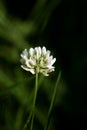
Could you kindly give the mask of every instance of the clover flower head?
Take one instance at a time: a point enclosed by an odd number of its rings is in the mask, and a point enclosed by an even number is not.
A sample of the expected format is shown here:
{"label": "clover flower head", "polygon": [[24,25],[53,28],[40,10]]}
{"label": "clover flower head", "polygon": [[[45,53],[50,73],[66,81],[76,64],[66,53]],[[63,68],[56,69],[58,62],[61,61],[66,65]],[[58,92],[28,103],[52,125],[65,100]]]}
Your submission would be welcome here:
{"label": "clover flower head", "polygon": [[27,71],[31,72],[32,74],[41,73],[46,76],[49,76],[49,73],[55,70],[55,67],[52,65],[55,63],[56,59],[55,57],[54,59],[52,55],[50,55],[50,51],[48,49],[47,51],[45,47],[40,48],[42,47],[36,47],[34,48],[30,48],[29,50],[25,49],[21,54],[21,60],[20,58],[21,66],[22,68]]}

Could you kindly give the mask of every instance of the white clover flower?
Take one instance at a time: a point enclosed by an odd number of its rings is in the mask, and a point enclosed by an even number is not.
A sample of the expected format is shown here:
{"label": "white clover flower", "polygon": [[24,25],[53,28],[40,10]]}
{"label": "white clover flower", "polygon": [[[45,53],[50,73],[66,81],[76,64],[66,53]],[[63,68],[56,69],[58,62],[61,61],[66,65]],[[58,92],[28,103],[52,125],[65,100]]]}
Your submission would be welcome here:
{"label": "white clover flower", "polygon": [[25,70],[31,72],[32,74],[41,73],[46,76],[49,76],[49,73],[53,71],[54,71],[55,67],[52,65],[55,63],[56,59],[55,57],[54,59],[52,55],[50,55],[50,51],[48,49],[47,51],[45,47],[40,48],[42,47],[36,47],[34,48],[30,48],[29,51],[26,49],[22,52],[21,56],[21,60],[20,60],[22,65],[20,66]]}

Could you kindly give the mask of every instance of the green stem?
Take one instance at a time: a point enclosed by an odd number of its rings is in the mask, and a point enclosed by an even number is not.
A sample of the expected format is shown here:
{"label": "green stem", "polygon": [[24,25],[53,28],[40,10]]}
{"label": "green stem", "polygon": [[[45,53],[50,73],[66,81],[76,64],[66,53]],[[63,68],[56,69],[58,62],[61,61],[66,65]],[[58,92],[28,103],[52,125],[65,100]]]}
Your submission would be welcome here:
{"label": "green stem", "polygon": [[30,121],[32,114],[32,110],[24,126],[24,130],[26,129],[28,124]]}
{"label": "green stem", "polygon": [[33,128],[34,115],[35,106],[37,93],[38,85],[38,73],[36,73],[35,86],[35,91],[33,104],[33,109],[32,107],[33,110],[31,122],[30,130],[34,129]]}
{"label": "green stem", "polygon": [[54,92],[53,93],[51,102],[48,113],[47,120],[44,130],[47,130],[48,126],[48,123],[49,117],[51,113],[54,102],[57,90],[58,85],[61,77],[61,70],[58,75],[58,77],[55,85]]}

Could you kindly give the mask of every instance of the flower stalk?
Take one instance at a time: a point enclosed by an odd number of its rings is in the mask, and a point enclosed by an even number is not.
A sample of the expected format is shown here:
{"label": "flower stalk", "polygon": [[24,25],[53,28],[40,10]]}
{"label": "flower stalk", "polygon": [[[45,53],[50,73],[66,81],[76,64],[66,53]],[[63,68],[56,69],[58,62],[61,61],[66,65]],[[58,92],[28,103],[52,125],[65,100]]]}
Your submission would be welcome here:
{"label": "flower stalk", "polygon": [[56,94],[58,85],[61,77],[61,70],[58,75],[58,76],[55,86],[54,91],[52,97],[52,98],[49,109],[46,123],[44,130],[47,130],[48,128],[49,123],[48,125],[49,122],[49,119],[53,106]]}
{"label": "flower stalk", "polygon": [[35,82],[35,87],[34,94],[34,98],[33,102],[32,109],[28,118],[24,126],[24,130],[26,129],[28,124],[30,121],[31,119],[31,123],[30,130],[34,129],[33,128],[34,115],[35,113],[34,114],[35,110],[35,106],[37,94],[38,86],[38,73],[36,73]]}
{"label": "flower stalk", "polygon": [[36,73],[35,88],[35,90],[33,103],[33,109],[32,107],[33,110],[31,122],[31,125],[30,130],[34,129],[33,128],[33,124],[35,111],[35,106],[37,93],[38,87],[38,73]]}

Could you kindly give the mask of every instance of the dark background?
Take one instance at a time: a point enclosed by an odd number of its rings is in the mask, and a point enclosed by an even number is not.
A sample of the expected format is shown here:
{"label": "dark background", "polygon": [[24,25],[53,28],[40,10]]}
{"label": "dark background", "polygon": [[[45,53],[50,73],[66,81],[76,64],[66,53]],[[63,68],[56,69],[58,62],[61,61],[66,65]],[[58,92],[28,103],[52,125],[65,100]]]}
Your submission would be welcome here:
{"label": "dark background", "polygon": [[[55,55],[56,58],[58,59],[56,65],[55,80],[57,75],[58,71],[59,72],[58,68],[62,70],[62,78],[65,83],[67,87],[68,92],[67,93],[64,97],[62,102],[61,105],[58,104],[53,108],[52,115],[54,119],[55,129],[61,130],[66,129],[76,129],[74,128],[80,129],[78,128],[86,129],[87,127],[86,123],[87,117],[87,64],[87,13],[87,4],[86,0],[60,0],[59,2],[56,0],[50,0],[52,1],[47,0],[44,5],[43,0],[41,1],[43,6],[38,6],[35,13],[34,11],[33,11],[36,4],[38,3],[37,0],[23,0],[19,2],[18,0],[3,0],[4,5],[8,14],[9,18],[14,20],[14,24],[15,23],[15,19],[17,19],[23,22],[32,20],[36,23],[36,28],[34,32],[26,35],[25,38],[30,44],[32,46],[43,45],[52,50]],[[1,61],[4,65],[5,61],[1,56]],[[11,65],[15,66],[16,63],[12,62]],[[23,47],[19,47],[19,53]],[[1,37],[1,41],[5,40],[6,39]],[[8,44],[9,46],[9,41]]]}

